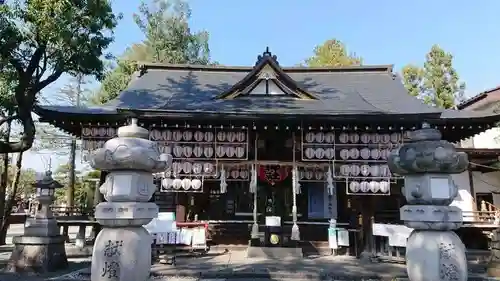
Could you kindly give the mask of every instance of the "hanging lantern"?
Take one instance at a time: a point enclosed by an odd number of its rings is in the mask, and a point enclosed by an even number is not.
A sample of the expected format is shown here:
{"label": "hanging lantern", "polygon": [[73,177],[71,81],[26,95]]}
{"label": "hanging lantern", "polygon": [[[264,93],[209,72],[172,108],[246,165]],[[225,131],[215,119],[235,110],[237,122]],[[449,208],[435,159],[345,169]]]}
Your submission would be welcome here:
{"label": "hanging lantern", "polygon": [[226,193],[227,191],[226,174],[226,170],[225,172],[224,166],[221,167],[220,180],[220,193]]}
{"label": "hanging lantern", "polygon": [[252,165],[251,172],[251,180],[249,186],[249,190],[251,193],[255,193],[257,189],[257,176],[256,165]]}

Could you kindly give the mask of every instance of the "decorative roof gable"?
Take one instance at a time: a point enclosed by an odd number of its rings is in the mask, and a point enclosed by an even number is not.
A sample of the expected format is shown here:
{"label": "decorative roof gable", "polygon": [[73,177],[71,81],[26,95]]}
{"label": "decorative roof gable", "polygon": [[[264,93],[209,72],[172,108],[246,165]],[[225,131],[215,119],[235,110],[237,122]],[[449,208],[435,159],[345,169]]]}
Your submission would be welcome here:
{"label": "decorative roof gable", "polygon": [[276,56],[271,53],[267,47],[266,50],[262,55],[259,55],[255,66],[242,80],[235,84],[228,90],[217,96],[217,99],[232,99],[243,96],[269,97],[274,96],[282,96],[305,100],[317,100],[318,98],[314,95],[300,88],[294,80],[284,72],[282,68],[280,67]]}

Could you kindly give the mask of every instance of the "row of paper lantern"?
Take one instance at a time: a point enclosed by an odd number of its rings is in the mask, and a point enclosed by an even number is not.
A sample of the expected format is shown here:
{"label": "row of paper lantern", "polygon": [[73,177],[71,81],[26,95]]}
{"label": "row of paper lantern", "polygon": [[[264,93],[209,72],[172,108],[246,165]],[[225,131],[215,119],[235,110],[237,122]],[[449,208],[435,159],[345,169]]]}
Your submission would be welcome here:
{"label": "row of paper lantern", "polygon": [[169,178],[163,178],[161,181],[161,186],[162,190],[167,190],[171,189],[178,190],[186,190],[186,191],[191,189],[194,190],[200,190],[202,187],[202,181],[198,179],[191,179],[187,178],[181,179],[177,178],[173,179]]}
{"label": "row of paper lantern", "polygon": [[214,164],[208,162],[202,163],[180,162],[173,162],[172,165],[171,169],[166,171],[166,177],[170,177],[172,175],[179,174],[184,173],[182,174],[205,175],[211,175],[215,174],[216,170],[216,168]]}
{"label": "row of paper lantern", "polygon": [[386,194],[390,192],[390,182],[388,181],[363,181],[359,182],[357,181],[353,181],[349,183],[348,188],[351,194],[352,193],[369,193],[367,192],[376,193],[381,193]]}
{"label": "row of paper lantern", "polygon": [[380,144],[378,143],[387,144],[391,143],[396,144],[402,141],[402,133],[382,134],[376,134],[378,133],[372,134],[365,133],[361,134],[353,133],[346,134],[348,133],[343,133],[339,135],[339,143],[344,144],[350,143],[355,144],[359,143],[366,144],[372,143],[375,144]]}
{"label": "row of paper lantern", "polygon": [[[388,148],[386,149],[372,148],[374,149],[364,148],[360,149],[356,148],[352,148],[350,149],[344,149],[340,150],[339,155],[341,160],[347,160],[351,159],[354,160],[358,159],[369,160],[380,160],[378,159],[386,160],[389,156],[391,154],[392,150]],[[331,160],[336,158],[334,148],[315,148],[309,147],[304,150],[304,155],[306,159],[327,159]]]}
{"label": "row of paper lantern", "polygon": [[107,137],[111,138],[116,136],[117,129],[110,127],[95,127],[89,128],[91,127],[84,127],[86,128],[82,128],[82,136],[85,137]]}
{"label": "row of paper lantern", "polygon": [[305,169],[303,170],[299,170],[298,172],[299,180],[321,180],[325,179],[325,176],[326,172],[320,169]]}
{"label": "row of paper lantern", "polygon": [[352,148],[350,149],[344,149],[340,150],[340,158],[343,160],[347,160],[351,159],[355,160],[360,158],[364,160],[370,160],[368,159],[377,160],[381,159],[384,160],[388,159],[390,154],[391,154],[392,150],[388,148],[386,149],[372,148],[374,149],[366,148],[359,149],[357,148]]}
{"label": "row of paper lantern", "polygon": [[170,131],[172,130],[166,130],[162,131],[157,129],[153,129],[150,133],[150,139],[157,141],[166,141],[189,142],[193,141],[200,142],[214,142],[215,140],[219,142],[232,142],[230,143],[245,142],[247,139],[247,133],[244,131],[220,131],[215,134],[211,131],[198,131],[186,130],[182,131],[178,130]]}
{"label": "row of paper lantern", "polygon": [[[403,136],[401,133],[383,134],[374,134],[364,133],[360,134],[356,133],[341,133],[338,138],[338,142],[342,144],[352,143],[353,144],[361,143],[366,144],[372,143],[374,144],[383,143],[387,144],[392,143],[398,144],[403,140]],[[335,143],[335,134],[332,132],[309,132],[304,135],[304,143]]]}
{"label": "row of paper lantern", "polygon": [[100,148],[104,146],[104,143],[107,141],[101,140],[100,141],[94,140],[82,140],[82,149],[85,150],[95,150]]}
{"label": "row of paper lantern", "polygon": [[[225,173],[227,181],[228,180],[248,180],[250,177],[250,172],[248,168],[242,168],[232,167],[226,169],[226,173]],[[217,170],[215,174],[210,175],[209,178],[215,179],[219,179],[221,174],[221,170]]]}
{"label": "row of paper lantern", "polygon": [[355,164],[351,165],[340,165],[340,176],[363,176],[384,177],[391,177],[391,172],[388,165],[358,165]]}
{"label": "row of paper lantern", "polygon": [[215,147],[215,151],[213,146],[200,146],[178,145],[174,146],[160,146],[160,152],[170,154],[177,158],[213,158],[215,153],[215,157],[220,158],[226,157],[233,158],[244,158],[246,155],[246,146],[220,145]]}

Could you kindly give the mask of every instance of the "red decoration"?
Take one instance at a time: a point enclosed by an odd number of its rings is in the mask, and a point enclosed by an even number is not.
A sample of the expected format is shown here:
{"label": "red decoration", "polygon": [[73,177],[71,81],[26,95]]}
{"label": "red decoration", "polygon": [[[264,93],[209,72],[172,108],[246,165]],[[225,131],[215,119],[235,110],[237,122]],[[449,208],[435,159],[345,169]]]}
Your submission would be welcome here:
{"label": "red decoration", "polygon": [[260,166],[259,169],[259,174],[258,174],[260,179],[268,182],[269,184],[274,185],[284,180],[288,177],[289,173],[289,169],[286,167],[282,167],[278,165],[270,165],[266,166]]}

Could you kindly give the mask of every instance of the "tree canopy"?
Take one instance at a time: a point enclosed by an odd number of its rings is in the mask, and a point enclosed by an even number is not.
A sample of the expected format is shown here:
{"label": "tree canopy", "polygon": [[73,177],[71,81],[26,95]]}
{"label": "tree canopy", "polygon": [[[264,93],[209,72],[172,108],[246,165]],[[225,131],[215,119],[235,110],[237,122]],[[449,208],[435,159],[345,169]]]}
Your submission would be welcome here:
{"label": "tree canopy", "polygon": [[191,9],[186,1],[178,0],[154,0],[149,4],[142,2],[139,8],[139,12],[134,15],[135,22],[145,36],[145,40],[129,47],[123,55],[119,57],[113,69],[107,73],[101,84],[101,87],[92,100],[93,103],[102,104],[117,97],[119,93],[127,87],[131,80],[133,73],[138,70],[138,63],[143,62],[152,62],[178,64],[198,64],[205,65],[210,63],[210,52],[208,42],[209,34],[205,31],[195,32],[191,31],[188,22],[191,16]]}
{"label": "tree canopy", "polygon": [[349,53],[345,44],[338,40],[334,39],[330,39],[325,42],[321,45],[315,47],[313,56],[305,60],[305,65],[311,67],[334,66],[341,66],[362,65],[362,58],[357,56],[353,53]]}
{"label": "tree canopy", "polygon": [[403,82],[410,95],[415,96],[421,99],[427,104],[441,108],[452,108],[464,98],[465,83],[461,82],[458,74],[453,66],[453,55],[445,51],[437,45],[433,45],[431,49],[426,56],[426,60],[422,68],[415,65],[406,65],[402,70]]}
{"label": "tree canopy", "polygon": [[75,76],[79,74],[94,76],[98,78],[102,77],[104,65],[102,60],[105,50],[113,40],[113,35],[112,31],[117,25],[118,16],[114,15],[109,0],[19,0],[0,5],[0,74],[0,87],[3,99],[12,94],[15,107],[15,115],[1,120],[0,124],[13,119],[18,119],[23,127],[22,137],[17,141],[13,142],[0,141],[0,153],[18,152],[25,151],[32,146],[35,135],[35,126],[31,113],[39,92],[46,87],[60,78],[62,74],[67,73]]}

